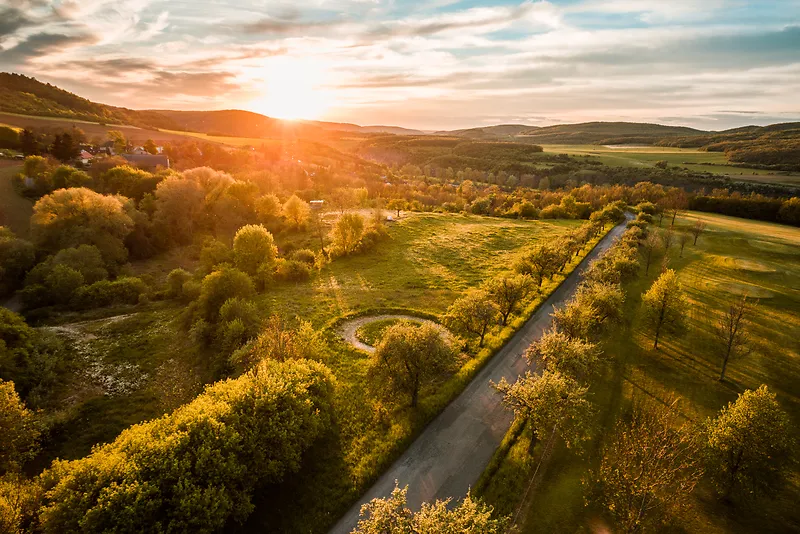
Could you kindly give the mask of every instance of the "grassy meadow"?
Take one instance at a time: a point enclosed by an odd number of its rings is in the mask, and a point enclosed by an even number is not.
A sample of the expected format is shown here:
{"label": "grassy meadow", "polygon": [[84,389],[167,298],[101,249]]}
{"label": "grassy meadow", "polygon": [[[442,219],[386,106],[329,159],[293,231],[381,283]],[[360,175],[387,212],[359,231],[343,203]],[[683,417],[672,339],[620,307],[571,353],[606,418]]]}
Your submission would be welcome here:
{"label": "grassy meadow", "polygon": [[[592,400],[598,408],[598,427],[581,456],[557,446],[524,505],[517,507],[541,452],[538,444],[532,459],[527,453],[531,437],[527,431],[509,438],[507,453],[493,477],[486,477],[481,493],[503,513],[515,513],[519,507],[522,532],[575,532],[602,526],[599,510],[585,506],[581,479],[598,460],[597,454],[620,411],[638,396],[664,400],[675,394],[681,398],[678,409],[688,421],[702,422],[744,391],[767,383],[792,419],[796,438],[800,438],[800,248],[800,229],[791,227],[708,214],[691,213],[679,218],[676,225],[689,226],[699,217],[709,225],[695,246],[688,244],[681,259],[678,244],[670,250],[670,267],[677,270],[691,304],[688,332],[682,337],[665,337],[659,351],[652,351],[652,337],[639,325],[640,296],[658,275],[658,265],[627,286],[626,324],[615,329],[603,343],[605,352],[613,363],[591,386]],[[706,481],[697,487],[690,508],[678,518],[670,530],[677,532],[741,533],[748,532],[786,532],[798,529],[800,514],[795,504],[800,500],[800,472],[796,467],[789,487],[774,499],[762,499],[754,503],[720,504]],[[745,293],[759,301],[753,320],[753,353],[729,364],[725,382],[718,382],[721,360],[713,353],[711,327],[732,298]]]}
{"label": "grassy meadow", "polygon": [[656,162],[664,160],[671,166],[678,166],[695,172],[727,175],[736,180],[792,185],[800,185],[800,175],[796,173],[783,173],[775,171],[730,166],[724,152],[707,152],[696,149],[652,146],[635,146],[571,145],[542,145],[545,153],[564,154],[575,156],[590,156],[611,167],[628,167],[641,168],[654,167]]}

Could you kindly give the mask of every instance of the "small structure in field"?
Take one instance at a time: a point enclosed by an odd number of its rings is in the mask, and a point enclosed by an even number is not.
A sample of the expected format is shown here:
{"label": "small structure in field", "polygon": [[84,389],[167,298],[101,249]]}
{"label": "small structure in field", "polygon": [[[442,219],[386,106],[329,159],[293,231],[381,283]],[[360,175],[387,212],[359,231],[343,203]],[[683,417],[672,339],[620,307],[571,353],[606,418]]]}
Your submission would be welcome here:
{"label": "small structure in field", "polygon": [[154,155],[148,154],[144,155],[134,154],[124,154],[121,156],[134,166],[144,170],[153,171],[159,167],[168,168],[170,167],[169,158],[165,155]]}
{"label": "small structure in field", "polygon": [[321,210],[324,206],[324,200],[311,200],[309,203],[311,209],[317,210]]}

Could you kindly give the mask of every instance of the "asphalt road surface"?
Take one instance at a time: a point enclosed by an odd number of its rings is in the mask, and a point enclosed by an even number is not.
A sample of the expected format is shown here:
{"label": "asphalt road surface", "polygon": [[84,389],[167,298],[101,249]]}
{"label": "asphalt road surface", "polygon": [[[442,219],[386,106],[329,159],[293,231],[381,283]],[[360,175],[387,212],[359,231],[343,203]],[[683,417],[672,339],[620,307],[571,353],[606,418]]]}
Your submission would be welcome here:
{"label": "asphalt road surface", "polygon": [[422,503],[450,497],[457,499],[463,498],[485,469],[513,421],[513,413],[501,405],[501,395],[490,385],[490,381],[497,383],[504,377],[511,383],[529,368],[524,356],[526,348],[549,327],[554,306],[561,306],[572,297],[580,280],[580,274],[588,263],[610,247],[626,228],[623,222],[610,231],[572,273],[501,350],[485,366],[459,396],[432,421],[411,445],[346,514],[332,527],[331,534],[348,534],[357,526],[362,504],[390,495],[397,481],[401,487],[408,485],[407,507],[418,511]]}

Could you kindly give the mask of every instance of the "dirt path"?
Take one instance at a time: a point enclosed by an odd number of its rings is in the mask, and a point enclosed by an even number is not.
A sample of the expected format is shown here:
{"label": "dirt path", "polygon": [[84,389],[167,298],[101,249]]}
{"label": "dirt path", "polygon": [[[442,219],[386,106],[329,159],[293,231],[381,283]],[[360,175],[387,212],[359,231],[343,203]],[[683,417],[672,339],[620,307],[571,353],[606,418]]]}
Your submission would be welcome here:
{"label": "dirt path", "polygon": [[512,382],[529,368],[523,355],[527,347],[549,327],[554,306],[559,306],[572,297],[580,280],[580,274],[589,262],[606,250],[624,231],[626,225],[620,224],[607,235],[513,337],[478,374],[462,393],[435,418],[409,447],[361,498],[348,511],[331,530],[331,534],[349,534],[358,522],[361,506],[373,499],[388,496],[395,487],[395,480],[401,487],[408,485],[408,507],[417,511],[422,503],[450,497],[461,499],[479,478],[511,424],[513,415],[501,405],[501,398],[490,384],[504,378]]}
{"label": "dirt path", "polygon": [[360,317],[345,322],[339,327],[338,332],[343,338],[346,341],[358,349],[370,353],[375,352],[375,347],[368,345],[357,338],[356,333],[358,329],[365,325],[373,322],[391,319],[404,320],[421,324],[430,323],[444,331],[445,330],[433,321],[409,315],[395,314],[384,314],[382,315],[376,315]]}

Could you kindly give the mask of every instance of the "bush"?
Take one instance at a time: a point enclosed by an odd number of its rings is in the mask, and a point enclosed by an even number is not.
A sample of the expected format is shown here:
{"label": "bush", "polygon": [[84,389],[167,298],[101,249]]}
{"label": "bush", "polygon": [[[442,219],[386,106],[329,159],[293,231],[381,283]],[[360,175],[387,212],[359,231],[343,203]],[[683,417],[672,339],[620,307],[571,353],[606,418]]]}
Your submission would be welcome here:
{"label": "bush", "polygon": [[299,469],[303,453],[330,427],[333,376],[324,365],[308,361],[263,362],[257,371],[214,384],[192,402],[161,418],[133,426],[121,433],[112,443],[97,447],[85,458],[72,461],[56,461],[43,477],[46,492],[40,516],[41,527],[44,533],[77,532],[87,533],[132,530],[154,532],[218,532],[231,522],[242,523],[253,510],[252,493],[257,487],[280,482],[285,474]]}
{"label": "bush", "polygon": [[308,249],[298,249],[292,253],[291,258],[293,260],[301,262],[306,263],[312,266],[316,263],[316,255],[312,250]]}
{"label": "bush", "polygon": [[275,278],[282,281],[303,281],[309,279],[311,275],[311,268],[308,263],[295,260],[279,259],[276,266],[275,274]]}
{"label": "bush", "polygon": [[140,295],[147,292],[147,286],[141,279],[133,277],[122,277],[114,281],[103,280],[77,289],[71,301],[72,306],[77,309],[88,309],[104,307],[119,304],[138,304]]}
{"label": "bush", "polygon": [[212,323],[217,323],[220,308],[228,299],[236,297],[250,297],[254,292],[254,284],[248,275],[232,267],[225,267],[211,273],[203,279],[198,300],[199,311],[204,319]]}
{"label": "bush", "polygon": [[180,268],[176,268],[169,273],[167,277],[167,298],[179,298],[184,296],[183,287],[191,278],[191,274],[187,271]]}

